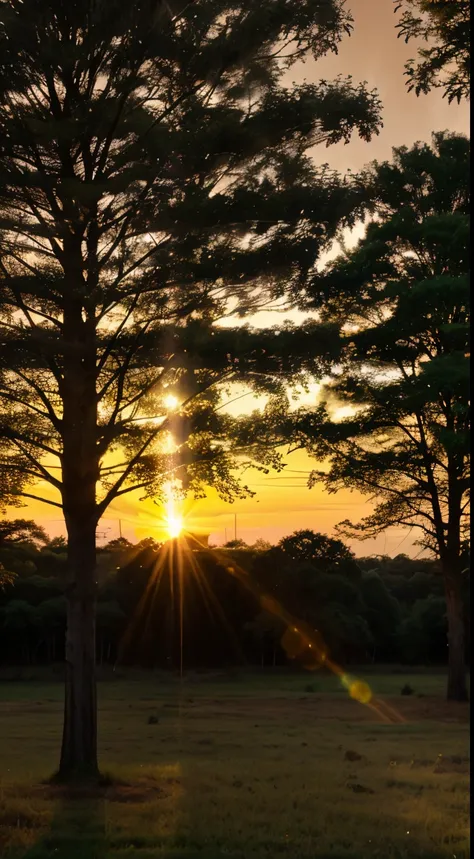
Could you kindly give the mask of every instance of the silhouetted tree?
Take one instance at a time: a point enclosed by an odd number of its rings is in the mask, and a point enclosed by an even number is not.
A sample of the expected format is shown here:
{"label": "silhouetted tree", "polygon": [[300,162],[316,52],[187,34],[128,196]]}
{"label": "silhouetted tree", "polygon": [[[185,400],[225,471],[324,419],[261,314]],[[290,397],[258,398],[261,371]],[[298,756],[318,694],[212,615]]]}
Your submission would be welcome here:
{"label": "silhouetted tree", "polygon": [[[312,282],[313,306],[320,308],[325,318],[338,321],[345,340],[338,371],[327,391],[331,399],[312,415],[302,415],[297,431],[307,436],[307,449],[321,460],[328,457],[330,469],[314,471],[310,484],[320,481],[332,492],[348,486],[377,497],[374,512],[357,524],[342,523],[341,534],[370,539],[394,524],[420,529],[422,545],[439,559],[445,586],[449,635],[448,699],[463,700],[467,697],[464,658],[465,654],[462,593],[465,544],[469,533],[469,437],[470,415],[469,382],[469,141],[461,135],[443,133],[434,135],[432,146],[417,144],[411,149],[395,149],[393,163],[374,164],[371,176],[378,202],[378,218],[368,226],[366,235],[356,248],[336,260]],[[352,416],[336,422],[330,414],[333,401],[351,406]]]}
{"label": "silhouetted tree", "polygon": [[363,613],[371,633],[373,643],[372,658],[374,662],[378,658],[382,661],[390,661],[398,655],[397,638],[398,631],[401,620],[401,613],[398,601],[390,592],[383,579],[375,570],[363,574],[360,584],[361,597],[365,606]]}
{"label": "silhouetted tree", "polygon": [[294,560],[311,562],[316,568],[327,572],[332,571],[359,578],[360,570],[355,559],[354,553],[340,540],[307,529],[296,531],[291,535],[280,540],[279,545],[285,554]]}
{"label": "silhouetted tree", "polygon": [[4,589],[7,584],[12,584],[15,578],[15,574],[9,571],[4,568],[3,563],[2,565],[0,561],[0,588]]}
{"label": "silhouetted tree", "polygon": [[425,599],[416,601],[410,608],[408,615],[403,619],[398,633],[400,650],[403,661],[414,664],[436,664],[444,661],[445,657],[447,639],[446,604],[442,597],[431,594]]}
{"label": "silhouetted tree", "polygon": [[44,529],[31,520],[19,519],[7,520],[5,519],[0,521],[0,549],[16,543],[22,543],[45,544],[49,541]]}
{"label": "silhouetted tree", "polygon": [[418,51],[418,62],[411,60],[405,66],[408,79],[408,90],[414,89],[417,95],[429,92],[432,87],[443,88],[449,102],[470,97],[470,5],[469,0],[396,0],[395,12],[403,10],[398,26],[398,35],[407,42],[413,38],[423,39],[428,43],[428,47],[420,47]]}
{"label": "silhouetted tree", "polygon": [[[304,667],[308,654],[289,640],[288,613],[313,634],[317,629],[329,656],[343,664],[373,662],[444,663],[447,659],[445,609],[441,576],[438,562],[399,555],[395,558],[375,556],[358,560],[359,576],[346,576],[331,565],[290,558],[279,546],[259,552],[253,549],[198,550],[190,540],[179,568],[168,548],[148,539],[135,546],[99,552],[96,656],[99,663],[136,664],[167,669],[214,668],[241,664],[278,665],[293,661]],[[23,570],[0,589],[0,660],[2,664],[54,663],[63,659],[67,607],[61,555],[28,544],[31,569],[22,567],[26,544],[16,543],[8,550],[11,563]],[[462,598],[466,627],[469,631],[469,558],[464,556]]]}
{"label": "silhouetted tree", "polygon": [[[317,373],[314,355],[330,356],[335,336],[310,324],[290,332],[221,329],[216,323],[228,312],[243,315],[297,290],[320,252],[328,247],[343,222],[352,223],[365,194],[359,185],[316,167],[306,152],[315,145],[348,140],[354,129],[367,141],[379,126],[379,99],[349,79],[287,87],[285,76],[296,61],[334,51],[351,22],[340,0],[204,0],[198,3],[151,0],[66,3],[62,0],[0,0],[1,380],[1,496],[11,503],[22,496],[37,497],[65,512],[69,570],[65,713],[60,773],[97,773],[95,664],[96,524],[114,498],[134,489],[158,495],[172,474],[180,476],[183,488],[201,495],[210,483],[228,500],[247,492],[234,475],[239,454],[262,469],[278,459],[258,438],[231,434],[232,419],[215,409],[221,384],[243,380],[282,398],[284,380],[303,368]],[[46,480],[53,491],[39,496],[33,485]],[[170,392],[177,398],[178,409],[167,406]]]}

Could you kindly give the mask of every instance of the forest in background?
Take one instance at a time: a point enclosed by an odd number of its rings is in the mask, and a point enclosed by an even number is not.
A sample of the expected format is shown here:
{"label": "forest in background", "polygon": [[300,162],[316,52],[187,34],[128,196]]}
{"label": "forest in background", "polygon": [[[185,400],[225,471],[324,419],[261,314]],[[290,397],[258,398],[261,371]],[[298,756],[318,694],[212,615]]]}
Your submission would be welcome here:
{"label": "forest in background", "polygon": [[[251,547],[240,541],[230,541],[224,548],[201,548],[192,536],[160,545],[150,538],[133,545],[124,539],[114,540],[98,549],[97,664],[130,665],[176,671],[242,666],[306,666],[288,638],[288,615],[317,630],[330,658],[344,666],[365,664],[444,665],[447,660],[446,608],[439,562],[426,558],[411,558],[406,555],[357,557],[342,542],[311,531],[299,531],[274,546],[259,540]],[[63,661],[66,623],[66,599],[64,592],[67,570],[66,544],[63,538],[49,539],[35,524],[18,520],[17,526],[5,522],[0,530],[0,560],[5,580],[0,595],[0,664],[12,666],[55,664]],[[466,657],[469,650],[469,582],[467,557],[463,599],[467,634]],[[271,609],[277,599],[283,613]]]}

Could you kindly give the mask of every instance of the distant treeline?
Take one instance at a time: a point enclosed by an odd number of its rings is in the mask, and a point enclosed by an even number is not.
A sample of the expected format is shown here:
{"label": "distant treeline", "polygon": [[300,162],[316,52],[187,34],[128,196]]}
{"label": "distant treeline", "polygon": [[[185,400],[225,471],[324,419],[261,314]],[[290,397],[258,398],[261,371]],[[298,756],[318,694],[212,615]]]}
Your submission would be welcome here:
{"label": "distant treeline", "polygon": [[[332,659],[343,664],[386,663],[441,665],[447,658],[446,611],[442,580],[437,563],[429,559],[412,559],[405,555],[356,558],[342,542],[310,531],[300,531],[273,547],[260,541],[253,546],[232,542],[222,549],[199,549],[193,541],[178,541],[160,546],[150,539],[133,546],[125,540],[113,541],[98,551],[97,661],[101,663],[132,665],[179,670],[243,665],[280,666],[297,661],[288,636],[288,615],[316,632]],[[63,661],[66,612],[67,557],[64,540],[30,540],[28,533],[2,538],[0,530],[0,563],[4,573],[0,599],[0,660],[3,665],[46,664]],[[466,622],[468,631],[468,575],[466,570],[465,589]]]}

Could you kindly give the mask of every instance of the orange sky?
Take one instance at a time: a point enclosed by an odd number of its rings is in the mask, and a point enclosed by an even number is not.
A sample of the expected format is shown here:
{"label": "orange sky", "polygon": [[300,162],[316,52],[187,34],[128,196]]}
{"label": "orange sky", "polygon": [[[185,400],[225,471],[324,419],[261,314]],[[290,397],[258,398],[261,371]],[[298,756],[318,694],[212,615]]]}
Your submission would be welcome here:
{"label": "orange sky", "polygon": [[[341,171],[358,169],[374,159],[389,159],[392,146],[410,145],[419,140],[429,141],[432,131],[447,130],[469,133],[469,111],[466,105],[449,105],[439,91],[418,98],[406,92],[403,72],[404,63],[416,53],[414,44],[405,45],[396,35],[392,0],[351,0],[347,3],[355,18],[355,33],[344,41],[337,56],[331,55],[318,63],[310,62],[291,71],[290,81],[313,80],[351,74],[356,82],[363,80],[378,90],[383,102],[383,130],[370,144],[355,138],[351,143],[315,150],[315,159]],[[212,491],[205,500],[185,505],[189,528],[210,533],[212,542],[219,543],[234,536],[234,513],[237,513],[237,535],[251,543],[260,536],[273,542],[299,528],[310,528],[330,534],[338,521],[347,518],[357,519],[370,509],[356,493],[340,492],[335,496],[326,494],[318,487],[310,491],[305,486],[305,475],[314,465],[303,452],[289,456],[286,475],[249,475],[248,483],[257,494],[254,498],[231,505],[221,502]],[[98,530],[100,541],[118,536],[120,526],[123,535],[132,540],[150,534],[159,523],[157,507],[150,501],[142,503],[135,495],[122,498],[110,507]],[[418,550],[412,545],[416,535],[400,529],[392,529],[376,540],[352,544],[358,555],[376,552],[415,554]],[[65,533],[59,510],[33,501],[19,515],[33,517],[53,535]],[[257,321],[261,324],[274,320],[261,313]],[[48,487],[41,488],[50,498]]]}

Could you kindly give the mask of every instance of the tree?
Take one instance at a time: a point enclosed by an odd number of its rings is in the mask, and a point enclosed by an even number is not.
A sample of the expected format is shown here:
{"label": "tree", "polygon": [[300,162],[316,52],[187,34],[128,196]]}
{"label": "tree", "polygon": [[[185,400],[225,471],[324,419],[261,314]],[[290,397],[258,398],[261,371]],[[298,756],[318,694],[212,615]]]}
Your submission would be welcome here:
{"label": "tree", "polygon": [[438,663],[444,660],[446,649],[446,606],[443,599],[431,594],[427,598],[415,601],[408,615],[401,624],[399,631],[399,640],[403,659],[412,664],[420,664]]}
{"label": "tree", "polygon": [[250,549],[249,545],[243,540],[239,538],[229,540],[225,543],[223,548],[230,549]]}
{"label": "tree", "polygon": [[[469,433],[470,411],[468,376],[469,289],[468,284],[469,233],[469,141],[459,134],[434,134],[432,146],[417,144],[411,149],[395,149],[393,163],[374,164],[370,175],[377,203],[377,218],[368,226],[366,235],[356,248],[334,261],[323,274],[316,276],[312,286],[312,307],[320,307],[325,319],[338,320],[345,339],[339,367],[327,389],[328,401],[315,413],[300,414],[298,432],[307,438],[307,449],[321,460],[328,457],[329,471],[315,470],[310,483],[321,480],[331,493],[347,486],[375,496],[375,511],[357,524],[342,523],[341,534],[371,538],[393,525],[418,528],[420,543],[439,559],[445,586],[449,635],[448,699],[466,699],[462,589],[462,574],[468,537],[469,489]],[[351,406],[351,417],[338,421],[330,416],[334,402]]]}
{"label": "tree", "polygon": [[253,551],[261,553],[267,552],[272,548],[272,544],[268,541],[263,538],[258,538],[255,542],[251,547]]}
{"label": "tree", "polygon": [[[362,194],[358,185],[316,167],[305,152],[316,144],[348,140],[354,129],[366,140],[378,130],[380,107],[377,97],[349,79],[286,87],[282,80],[294,61],[334,51],[351,24],[340,0],[230,0],[187,2],[90,0],[2,0],[0,7],[1,254],[2,348],[1,493],[9,501],[36,496],[65,512],[69,569],[65,715],[60,774],[97,773],[95,665],[96,525],[113,499],[134,489],[157,495],[173,475],[180,477],[182,489],[201,494],[210,483],[228,500],[247,491],[233,475],[239,452],[261,469],[277,461],[276,455],[250,438],[229,440],[231,420],[216,409],[222,385],[245,378],[264,390],[282,395],[282,382],[302,369],[317,370],[308,352],[329,355],[335,337],[310,325],[282,333],[220,328],[216,323],[230,310],[241,315],[296,290],[319,251],[327,247],[345,219],[356,217]],[[31,486],[47,480],[56,496],[39,495]]]}
{"label": "tree", "polygon": [[97,615],[98,647],[99,661],[101,665],[106,657],[109,661],[114,641],[118,639],[124,623],[125,615],[117,601],[104,601],[100,600],[97,605]]}
{"label": "tree", "polygon": [[58,536],[47,541],[47,550],[56,554],[62,554],[67,552],[67,542],[64,536]]}
{"label": "tree", "polygon": [[360,570],[355,560],[354,554],[341,540],[332,538],[308,529],[296,531],[291,535],[281,539],[278,545],[288,557],[298,561],[307,561],[313,564],[315,568],[325,572],[336,572],[357,578],[360,576]]}
{"label": "tree", "polygon": [[126,552],[134,547],[133,545],[128,539],[121,537],[112,540],[107,543],[102,549],[102,551],[107,552]]}
{"label": "tree", "polygon": [[[101,552],[98,568],[97,657],[99,663],[122,663],[179,670],[247,664],[280,664],[287,657],[315,667],[301,636],[292,635],[293,621],[320,642],[320,650],[345,666],[351,663],[406,661],[414,664],[446,662],[446,609],[438,561],[427,558],[421,560],[402,555],[393,558],[376,556],[357,559],[362,571],[356,579],[332,567],[291,558],[278,546],[259,552],[255,550],[195,551],[193,541],[182,539],[181,565],[174,563],[169,544],[160,547],[149,539],[125,552]],[[0,660],[51,664],[63,659],[67,608],[61,566],[50,569],[51,559],[61,557],[47,550],[29,546],[35,573],[11,575],[9,582],[0,582]],[[469,556],[463,556],[462,595],[466,628],[466,653],[469,654]],[[21,565],[25,544],[14,544],[6,570]]]}
{"label": "tree", "polygon": [[260,652],[260,664],[263,669],[265,666],[265,657],[269,650],[271,654],[271,662],[273,667],[276,667],[277,653],[282,639],[286,629],[286,624],[280,617],[263,609],[253,620],[246,623],[244,629],[257,645]]}
{"label": "tree", "polygon": [[390,592],[381,576],[374,570],[364,573],[361,579],[361,596],[365,605],[364,615],[373,638],[374,647],[372,653],[373,662],[378,654],[383,662],[392,659],[396,652],[396,636],[401,619],[399,603]]}
{"label": "tree", "polygon": [[2,610],[3,622],[3,626],[11,635],[15,645],[14,648],[15,656],[12,652],[12,658],[18,658],[18,654],[22,654],[28,665],[31,660],[31,633],[35,626],[36,616],[35,608],[27,602],[20,600],[11,600]]}
{"label": "tree", "polygon": [[[345,661],[356,656],[365,655],[367,647],[372,642],[371,635],[364,617],[365,606],[360,595],[360,581],[361,573],[353,554],[342,541],[306,529],[297,531],[281,540],[277,546],[255,556],[251,574],[263,593],[275,599],[299,622],[304,622],[321,641],[321,652],[326,649],[333,658]],[[252,628],[264,635],[266,612],[254,621]],[[289,628],[282,645],[289,655],[295,642]],[[303,652],[299,654],[307,659],[308,654]]]}
{"label": "tree", "polygon": [[433,88],[442,88],[450,103],[455,99],[459,102],[464,98],[470,98],[470,3],[466,0],[396,0],[395,11],[404,10],[397,26],[398,35],[407,42],[413,38],[421,38],[430,43],[430,47],[418,49],[418,64],[412,59],[405,66],[409,91],[414,89],[417,95],[428,92]]}
{"label": "tree", "polygon": [[[365,617],[366,607],[361,599],[360,584],[356,577],[349,576],[331,559],[305,556],[307,547],[299,541],[299,531],[289,539],[291,555],[279,545],[264,554],[256,555],[251,573],[252,578],[261,590],[264,612],[248,627],[262,636],[261,641],[265,643],[265,624],[272,605],[276,610],[276,618],[284,617],[286,632],[281,645],[290,658],[314,656],[318,660],[323,652],[329,653],[332,659],[345,661],[358,656],[363,658],[372,639]],[[300,636],[292,635],[293,623],[288,624],[288,617],[292,617],[298,626],[304,625],[320,643],[320,653],[308,654]],[[325,538],[331,544],[330,538],[310,532],[317,540],[318,549]],[[284,612],[280,615],[279,605],[284,607]]]}
{"label": "tree", "polygon": [[0,589],[4,589],[6,585],[9,585],[13,583],[15,578],[15,574],[5,569],[2,563],[0,561]]}
{"label": "tree", "polygon": [[20,519],[8,520],[0,520],[0,548],[8,547],[16,543],[41,543],[45,544],[49,541],[44,529],[31,520]]}
{"label": "tree", "polygon": [[42,637],[38,645],[39,646],[44,643],[46,648],[46,654],[48,661],[55,662],[57,657],[57,646],[58,638],[64,642],[64,638],[66,619],[66,601],[63,595],[47,599],[42,601],[36,608],[36,621]]}

